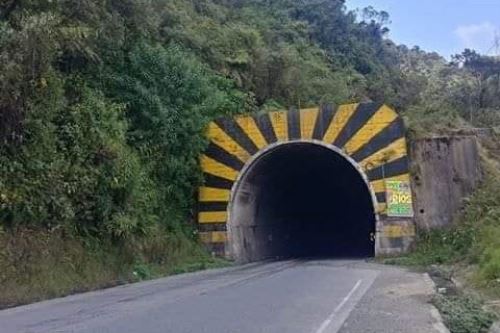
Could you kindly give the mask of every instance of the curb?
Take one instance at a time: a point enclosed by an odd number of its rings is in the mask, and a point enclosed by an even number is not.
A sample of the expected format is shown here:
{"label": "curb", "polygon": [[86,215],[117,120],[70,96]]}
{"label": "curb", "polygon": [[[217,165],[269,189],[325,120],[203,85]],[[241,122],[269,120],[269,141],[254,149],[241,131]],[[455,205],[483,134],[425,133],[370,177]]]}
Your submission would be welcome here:
{"label": "curb", "polygon": [[[431,307],[430,311],[432,316],[435,320],[433,324],[433,326],[437,332],[442,333],[450,333],[449,329],[445,326],[444,321],[440,313],[436,307],[433,304],[429,303]],[[432,290],[434,295],[435,293],[436,295],[436,285],[428,273],[424,273],[423,276],[424,280],[429,286]]]}

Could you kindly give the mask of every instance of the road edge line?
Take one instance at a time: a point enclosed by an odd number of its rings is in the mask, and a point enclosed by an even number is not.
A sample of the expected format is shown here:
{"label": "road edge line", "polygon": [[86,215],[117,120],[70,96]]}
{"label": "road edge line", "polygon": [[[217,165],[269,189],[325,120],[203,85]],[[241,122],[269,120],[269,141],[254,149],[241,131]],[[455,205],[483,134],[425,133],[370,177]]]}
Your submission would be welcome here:
{"label": "road edge line", "polygon": [[322,324],[316,332],[317,333],[323,333],[328,327],[335,316],[350,299],[356,291],[361,285],[363,281],[364,280],[360,279],[357,282],[350,291],[337,306],[334,310],[329,316]]}

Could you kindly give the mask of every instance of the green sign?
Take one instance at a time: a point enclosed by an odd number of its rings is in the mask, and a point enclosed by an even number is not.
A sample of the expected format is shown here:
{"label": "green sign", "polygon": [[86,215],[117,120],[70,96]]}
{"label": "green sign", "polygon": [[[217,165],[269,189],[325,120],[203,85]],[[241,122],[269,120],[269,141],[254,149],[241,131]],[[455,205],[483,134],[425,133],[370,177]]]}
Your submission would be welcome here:
{"label": "green sign", "polygon": [[408,181],[386,181],[387,212],[387,216],[400,217],[413,217],[414,215],[412,201],[412,196],[410,184]]}

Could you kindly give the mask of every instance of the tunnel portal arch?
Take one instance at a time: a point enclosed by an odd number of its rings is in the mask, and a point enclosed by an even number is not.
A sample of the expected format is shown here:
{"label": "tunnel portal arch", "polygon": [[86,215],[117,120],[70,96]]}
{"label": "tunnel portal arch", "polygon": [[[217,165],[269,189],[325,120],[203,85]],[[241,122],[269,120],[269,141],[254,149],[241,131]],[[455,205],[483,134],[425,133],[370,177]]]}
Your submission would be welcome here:
{"label": "tunnel portal arch", "polygon": [[376,208],[377,203],[375,194],[366,175],[353,160],[337,147],[313,140],[294,140],[270,145],[252,157],[241,171],[232,188],[228,211],[227,231],[228,239],[226,252],[229,256],[243,262],[247,262],[270,258],[311,257],[372,257],[375,252]]}
{"label": "tunnel portal arch", "polygon": [[[207,134],[210,141],[209,146],[200,159],[200,164],[204,173],[205,183],[199,188],[198,199],[198,227],[201,240],[216,254],[223,255],[242,261],[264,259],[264,255],[249,255],[240,249],[248,247],[243,236],[234,231],[240,222],[233,220],[244,215],[234,211],[236,198],[241,191],[242,181],[257,164],[266,156],[271,156],[280,150],[282,159],[295,154],[300,158],[313,161],[321,159],[324,154],[314,155],[314,152],[326,151],[340,158],[336,164],[341,165],[343,161],[352,167],[363,181],[373,209],[373,229],[375,242],[374,247],[375,254],[388,253],[407,244],[406,238],[414,236],[413,220],[407,219],[395,219],[387,216],[386,190],[386,180],[398,180],[410,183],[409,167],[404,123],[397,113],[386,105],[376,103],[344,104],[338,107],[326,105],[319,108],[271,112],[257,115],[218,119],[208,125]],[[326,173],[336,168],[332,163],[332,169],[322,169],[319,165],[317,172]],[[280,178],[280,171],[276,171],[274,178]],[[267,235],[268,241],[273,243],[272,235]],[[279,187],[286,183],[277,183],[272,188]],[[271,168],[264,173],[269,174]],[[321,178],[326,181],[331,178]]]}

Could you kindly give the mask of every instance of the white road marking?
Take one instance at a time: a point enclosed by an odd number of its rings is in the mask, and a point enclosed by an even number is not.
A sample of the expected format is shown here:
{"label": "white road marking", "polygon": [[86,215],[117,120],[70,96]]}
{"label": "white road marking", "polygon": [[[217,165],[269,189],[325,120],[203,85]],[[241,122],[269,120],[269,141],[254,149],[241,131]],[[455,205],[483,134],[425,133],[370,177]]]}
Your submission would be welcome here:
{"label": "white road marking", "polygon": [[362,281],[360,278],[348,294],[343,299],[341,303],[337,305],[337,306],[327,319],[325,320],[316,332],[317,333],[323,333],[328,327],[331,323],[335,316],[342,308],[345,305],[362,283]]}

